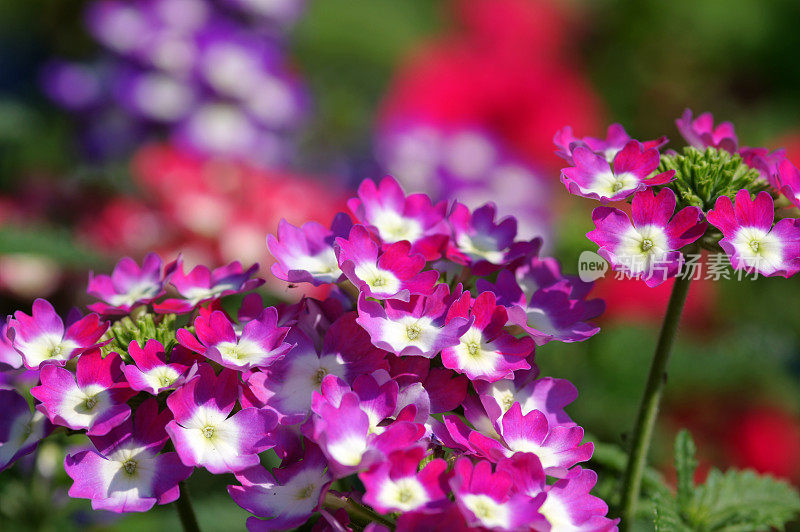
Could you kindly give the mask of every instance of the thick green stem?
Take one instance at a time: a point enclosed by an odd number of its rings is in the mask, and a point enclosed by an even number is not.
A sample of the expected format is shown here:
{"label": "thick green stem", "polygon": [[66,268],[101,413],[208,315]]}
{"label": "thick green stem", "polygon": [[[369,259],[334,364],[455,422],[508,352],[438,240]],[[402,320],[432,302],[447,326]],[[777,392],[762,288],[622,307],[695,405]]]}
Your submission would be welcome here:
{"label": "thick green stem", "polygon": [[642,481],[642,477],[663,391],[666,383],[666,368],[672,349],[673,343],[691,282],[691,275],[684,275],[676,278],[651,364],[644,393],[633,432],[628,462],[622,484],[622,497],[620,505],[620,529],[624,531],[632,529],[636,514],[636,510]]}
{"label": "thick green stem", "polygon": [[179,482],[180,496],[175,503],[184,532],[201,532],[198,523],[191,501],[188,489],[184,481]]}
{"label": "thick green stem", "polygon": [[390,519],[377,513],[373,510],[349,497],[338,495],[329,492],[325,494],[324,506],[335,511],[341,508],[345,509],[352,520],[359,525],[364,526],[374,522],[382,524],[393,530],[396,524]]}

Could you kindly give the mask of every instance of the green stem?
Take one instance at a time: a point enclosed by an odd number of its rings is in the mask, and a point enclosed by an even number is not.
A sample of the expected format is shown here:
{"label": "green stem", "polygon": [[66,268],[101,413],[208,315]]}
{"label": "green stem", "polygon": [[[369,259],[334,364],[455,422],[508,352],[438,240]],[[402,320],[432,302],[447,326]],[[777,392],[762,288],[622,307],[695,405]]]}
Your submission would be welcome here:
{"label": "green stem", "polygon": [[621,519],[620,528],[623,532],[633,528],[644,468],[658,413],[660,402],[666,382],[666,368],[672,349],[673,343],[691,282],[691,274],[676,277],[659,336],[633,433],[629,457],[622,484],[622,494],[620,515]]}
{"label": "green stem", "polygon": [[190,497],[186,483],[182,481],[179,483],[180,495],[179,499],[175,503],[184,532],[200,532],[200,530]]}
{"label": "green stem", "polygon": [[325,494],[324,506],[335,511],[341,508],[345,509],[352,520],[359,525],[365,526],[375,522],[382,524],[394,530],[395,524],[392,520],[375,512],[375,511],[349,497],[338,495],[329,492]]}

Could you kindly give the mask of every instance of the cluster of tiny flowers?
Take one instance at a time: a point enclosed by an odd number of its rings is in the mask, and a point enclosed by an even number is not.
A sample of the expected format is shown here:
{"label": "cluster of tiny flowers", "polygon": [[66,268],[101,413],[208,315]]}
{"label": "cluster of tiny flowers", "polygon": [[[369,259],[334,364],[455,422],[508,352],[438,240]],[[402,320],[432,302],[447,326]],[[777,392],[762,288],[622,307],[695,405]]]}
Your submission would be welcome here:
{"label": "cluster of tiny flowers", "polygon": [[[52,431],[87,433],[91,446],[67,454],[64,467],[73,481],[69,495],[90,500],[94,508],[122,512],[143,511],[178,499],[181,484],[197,466],[215,474],[234,473],[237,483],[227,487],[234,502],[251,513],[248,530],[291,529],[315,517],[317,530],[617,530],[604,502],[590,494],[598,475],[578,465],[592,457],[593,446],[565,411],[578,392],[567,380],[540,376],[534,361],[534,349],[551,341],[582,341],[599,331],[586,321],[602,313],[603,303],[587,298],[592,285],[562,273],[555,259],[538,256],[541,240],[519,241],[514,218],[497,219],[492,203],[472,211],[460,204],[434,203],[423,194],[407,194],[388,176],[377,184],[366,180],[329,229],[312,221],[299,228],[284,222],[267,245],[277,260],[271,271],[286,282],[328,286],[328,297],[264,308],[254,272],[236,263],[212,271],[200,265],[186,273],[181,258],[168,264],[152,253],[140,263],[124,258],[110,275],[91,275],[88,292],[97,299],[86,316],[73,312],[63,321],[46,300],[36,300],[31,316],[19,311],[8,320],[0,350],[2,422],[0,426],[0,469],[33,450]],[[263,452],[274,453],[283,463],[270,471],[260,464]],[[28,393],[21,375],[36,380]]]}
{"label": "cluster of tiny flowers", "polygon": [[389,173],[402,179],[403,184],[409,188],[422,191],[437,199],[450,200],[456,198],[472,209],[486,203],[486,198],[492,198],[500,212],[513,213],[518,222],[519,235],[539,236],[551,233],[553,189],[548,181],[528,163],[510,153],[505,144],[483,129],[462,127],[448,128],[420,121],[385,127],[379,133],[376,149],[378,160]]}
{"label": "cluster of tiny flowers", "polygon": [[132,3],[115,0],[95,0],[87,6],[86,23],[91,34],[107,51],[94,63],[53,62],[43,72],[43,84],[48,95],[58,104],[76,113],[86,121],[88,148],[99,155],[115,155],[154,133],[167,135],[178,144],[205,154],[236,157],[262,164],[281,162],[285,158],[289,145],[289,134],[296,129],[306,113],[307,97],[303,88],[287,65],[281,27],[295,18],[303,5],[298,0],[262,3],[254,0],[229,0],[225,2],[209,2],[205,0],[150,0]]}
{"label": "cluster of tiny flowers", "polygon": [[[592,217],[595,227],[586,236],[600,247],[598,253],[618,271],[645,281],[650,287],[682,274],[688,256],[697,257],[701,248],[725,254],[734,270],[767,276],[791,276],[800,271],[800,219],[786,217],[781,202],[800,207],[800,172],[785,156],[783,149],[772,152],[764,148],[740,147],[732,125],[726,122],[716,125],[708,112],[693,120],[690,110],[675,122],[689,146],[680,153],[669,150],[662,154],[658,151],[668,142],[666,137],[644,142],[632,139],[619,124],[610,125],[606,139],[575,137],[568,126],[554,137],[557,153],[571,164],[562,170],[561,180],[570,193],[600,201],[604,205],[593,210]],[[622,210],[605,204],[630,201],[630,206]]]}

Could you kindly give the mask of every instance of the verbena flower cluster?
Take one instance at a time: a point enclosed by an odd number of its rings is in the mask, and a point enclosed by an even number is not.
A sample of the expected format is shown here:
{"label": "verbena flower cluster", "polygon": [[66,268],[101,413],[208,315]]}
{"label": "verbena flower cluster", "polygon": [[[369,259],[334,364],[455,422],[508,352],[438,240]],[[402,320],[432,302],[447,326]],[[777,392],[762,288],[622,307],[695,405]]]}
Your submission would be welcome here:
{"label": "verbena flower cluster", "polygon": [[93,63],[53,62],[43,73],[44,89],[53,100],[85,120],[87,145],[92,153],[109,156],[155,134],[166,134],[178,144],[205,154],[229,156],[264,164],[284,161],[290,147],[289,136],[299,125],[307,111],[308,103],[304,88],[288,65],[283,40],[283,27],[296,18],[302,7],[302,1],[259,2],[252,0],[231,0],[213,3],[200,0],[149,0],[138,2],[98,0],[87,4],[86,23],[91,34],[107,50]]}
{"label": "verbena flower cluster", "polygon": [[[70,496],[91,499],[93,507],[119,512],[143,511],[178,499],[181,484],[197,466],[215,474],[233,473],[238,482],[227,488],[234,501],[252,514],[247,523],[249,530],[293,529],[318,514],[317,529],[420,530],[616,530],[603,501],[590,494],[598,476],[580,465],[592,456],[593,446],[564,410],[578,395],[567,380],[540,376],[533,357],[536,349],[552,341],[582,341],[599,331],[588,321],[602,313],[603,303],[589,298],[591,284],[562,273],[555,259],[539,256],[540,239],[517,240],[514,218],[497,219],[492,203],[473,211],[458,203],[434,203],[424,194],[407,195],[391,177],[377,183],[365,181],[348,205],[351,214],[340,213],[329,228],[313,222],[297,227],[284,222],[267,245],[277,260],[272,273],[288,282],[329,287],[329,297],[266,308],[255,290],[262,282],[238,263],[214,270],[199,266],[187,272],[180,258],[167,265],[154,253],[140,263],[124,258],[110,275],[91,275],[88,292],[97,299],[86,316],[73,312],[62,320],[47,301],[37,300],[30,315],[20,311],[9,319],[0,359],[5,365],[0,401],[5,414],[0,425],[0,469],[29,452],[51,431],[88,434],[89,447],[67,454],[64,467],[73,481]],[[14,389],[21,366],[37,374],[32,411],[25,393]],[[271,471],[260,464],[270,450],[283,462]]]}
{"label": "verbena flower cluster", "polygon": [[563,129],[553,138],[560,156],[571,164],[562,170],[561,179],[570,193],[597,200],[602,203],[630,201],[628,212],[605,205],[595,209],[591,215],[596,228],[586,236],[599,246],[599,253],[615,268],[655,286],[678,274],[685,262],[684,252],[698,253],[702,248],[726,253],[734,269],[769,276],[789,277],[800,271],[800,219],[786,217],[792,210],[783,207],[800,207],[800,171],[787,159],[783,150],[770,151],[765,148],[740,147],[732,124],[725,122],[715,125],[711,114],[706,113],[695,119],[689,109],[675,124],[689,145],[680,152],[669,150],[662,155],[659,151],[667,142],[666,137],[644,142],[632,139],[619,124],[610,125],[606,138],[575,137],[570,126]]}

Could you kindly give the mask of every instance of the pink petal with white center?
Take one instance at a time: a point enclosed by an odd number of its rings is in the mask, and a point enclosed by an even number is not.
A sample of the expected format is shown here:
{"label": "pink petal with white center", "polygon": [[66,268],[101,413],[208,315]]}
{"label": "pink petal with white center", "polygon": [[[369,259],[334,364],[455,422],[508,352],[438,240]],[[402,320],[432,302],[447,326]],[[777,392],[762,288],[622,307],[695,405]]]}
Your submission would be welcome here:
{"label": "pink petal with white center", "polygon": [[48,363],[41,371],[41,384],[31,389],[31,394],[43,403],[38,407],[45,412],[52,422],[75,430],[87,429],[90,435],[103,435],[130,416],[130,407],[125,403],[135,393],[128,388],[121,370],[121,360],[118,354],[112,353],[104,359],[98,349],[82,356],[77,363],[77,376],[63,368]]}

